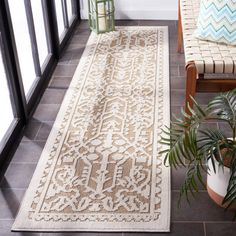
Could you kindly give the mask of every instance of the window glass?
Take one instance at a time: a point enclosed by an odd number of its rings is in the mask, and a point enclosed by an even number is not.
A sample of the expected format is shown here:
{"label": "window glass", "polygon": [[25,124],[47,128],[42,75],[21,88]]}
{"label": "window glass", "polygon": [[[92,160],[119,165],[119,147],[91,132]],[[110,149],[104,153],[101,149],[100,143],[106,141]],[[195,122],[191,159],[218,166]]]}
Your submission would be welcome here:
{"label": "window glass", "polygon": [[69,22],[69,23],[73,23],[71,21],[73,16],[72,7],[72,0],[68,0],[66,1],[67,3],[67,11]]}
{"label": "window glass", "polygon": [[9,5],[11,16],[16,44],[18,56],[20,67],[23,83],[25,94],[27,95],[34,81],[36,76],[35,77],[34,63],[33,61],[31,45],[29,33],[27,22],[25,9],[24,2],[23,0],[9,0]]}
{"label": "window glass", "polygon": [[1,109],[0,116],[0,144],[2,140],[2,139],[9,127],[14,118],[12,110],[12,108],[7,81],[4,67],[2,57],[1,48],[0,50],[0,75],[1,81],[0,92],[1,96],[0,103],[0,111]]}
{"label": "window glass", "polygon": [[65,28],[64,25],[62,5],[62,1],[60,0],[55,0],[56,12],[57,19],[58,31],[59,38],[61,38],[62,34],[63,33]]}
{"label": "window glass", "polygon": [[46,33],[43,15],[41,0],[33,0],[32,2],[31,0],[31,5],[33,14],[35,30],[37,43],[39,56],[39,57],[41,68],[48,54],[48,50],[46,37]]}

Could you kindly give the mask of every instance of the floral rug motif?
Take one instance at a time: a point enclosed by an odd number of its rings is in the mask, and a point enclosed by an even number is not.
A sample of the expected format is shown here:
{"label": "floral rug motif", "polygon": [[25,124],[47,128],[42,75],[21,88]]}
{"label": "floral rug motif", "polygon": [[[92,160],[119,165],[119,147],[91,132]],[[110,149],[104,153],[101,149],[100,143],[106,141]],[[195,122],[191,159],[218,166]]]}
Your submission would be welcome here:
{"label": "floral rug motif", "polygon": [[29,187],[27,191],[12,229],[16,231],[137,231],[155,232],[169,231],[170,213],[170,170],[163,165],[163,158],[158,152],[164,148],[159,142],[163,125],[169,125],[170,116],[169,91],[169,76],[168,33],[167,27],[117,27],[116,31],[99,35],[91,34],[84,53],[73,78],[44,149]]}

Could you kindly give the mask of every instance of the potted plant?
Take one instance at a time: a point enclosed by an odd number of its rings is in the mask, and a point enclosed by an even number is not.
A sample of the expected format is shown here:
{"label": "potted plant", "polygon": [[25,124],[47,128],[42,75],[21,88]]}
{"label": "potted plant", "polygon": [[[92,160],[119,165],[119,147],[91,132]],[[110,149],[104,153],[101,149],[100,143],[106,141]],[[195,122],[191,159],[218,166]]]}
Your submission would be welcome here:
{"label": "potted plant", "polygon": [[[203,178],[203,173],[207,171],[207,186],[208,192],[215,202],[226,208],[234,208],[236,205],[236,89],[220,94],[210,101],[207,106],[201,107],[192,97],[193,103],[193,108],[189,107],[189,115],[182,110],[182,118],[176,118],[171,122],[171,126],[163,128],[163,133],[161,142],[166,148],[160,152],[165,154],[164,164],[175,168],[182,167],[186,167],[186,176],[180,191],[180,196],[179,201],[184,195],[189,202],[189,195],[193,195],[199,190],[199,184],[205,185]],[[227,137],[224,130],[210,128],[202,129],[201,126],[205,121],[213,121],[226,122],[231,130],[231,136]]]}

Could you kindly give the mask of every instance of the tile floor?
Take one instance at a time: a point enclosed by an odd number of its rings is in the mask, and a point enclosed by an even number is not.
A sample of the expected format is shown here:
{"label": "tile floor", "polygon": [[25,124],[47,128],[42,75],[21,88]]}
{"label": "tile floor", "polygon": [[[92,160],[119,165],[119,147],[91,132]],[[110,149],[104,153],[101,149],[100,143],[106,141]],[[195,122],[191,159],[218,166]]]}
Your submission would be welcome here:
{"label": "tile floor", "polygon": [[[64,95],[68,87],[76,67],[79,61],[90,33],[87,22],[83,21],[78,25],[74,34],[70,41],[66,50],[60,60],[49,85],[33,117],[24,132],[24,136],[13,158],[5,175],[0,182],[0,236],[18,235],[27,236],[31,235],[50,236],[74,235],[83,236],[127,236],[138,235],[142,236],[147,235],[196,236],[219,236],[224,235],[231,236],[235,235],[236,229],[236,222],[231,222],[232,216],[232,212],[225,212],[214,204],[209,198],[205,190],[200,190],[196,200],[190,206],[185,202],[182,203],[182,207],[178,209],[176,204],[182,180],[184,176],[184,170],[172,170],[172,198],[171,233],[11,233],[10,229],[25,191],[29,183],[53,123],[58,111]],[[179,114],[181,106],[183,105],[185,84],[184,71],[184,55],[176,53],[177,36],[176,21],[117,21],[117,25],[169,25],[170,58],[171,102],[171,108],[172,114]],[[204,105],[213,95],[211,94],[198,94],[197,99]],[[212,123],[207,125],[224,128],[223,124]]]}

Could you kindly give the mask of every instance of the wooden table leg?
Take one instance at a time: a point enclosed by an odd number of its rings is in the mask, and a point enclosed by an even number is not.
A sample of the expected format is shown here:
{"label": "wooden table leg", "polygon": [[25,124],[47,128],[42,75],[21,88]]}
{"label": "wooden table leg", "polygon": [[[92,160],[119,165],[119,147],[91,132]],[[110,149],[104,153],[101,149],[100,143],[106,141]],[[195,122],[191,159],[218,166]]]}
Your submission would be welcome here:
{"label": "wooden table leg", "polygon": [[182,32],[183,34],[182,29],[181,15],[180,4],[180,0],[179,0],[178,5],[178,37],[177,48],[177,52],[180,53],[182,48]]}
{"label": "wooden table leg", "polygon": [[191,107],[193,106],[193,102],[191,98],[191,96],[194,97],[196,92],[197,76],[197,70],[194,62],[189,62],[186,67],[186,87],[185,104],[185,112],[188,114],[190,114],[189,110],[189,106]]}

